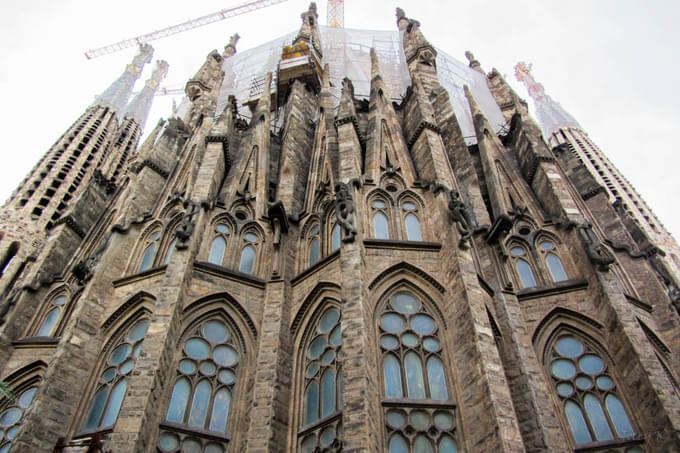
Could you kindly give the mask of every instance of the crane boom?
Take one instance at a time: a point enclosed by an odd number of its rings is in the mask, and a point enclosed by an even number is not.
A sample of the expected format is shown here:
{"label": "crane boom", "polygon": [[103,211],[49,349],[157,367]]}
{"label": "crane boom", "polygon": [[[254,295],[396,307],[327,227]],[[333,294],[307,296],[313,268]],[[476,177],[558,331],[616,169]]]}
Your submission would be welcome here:
{"label": "crane boom", "polygon": [[172,35],[239,15],[252,11],[287,1],[288,0],[250,0],[226,9],[172,26],[102,47],[85,52],[85,56],[90,59],[105,55],[127,48],[134,47],[147,42],[163,38]]}

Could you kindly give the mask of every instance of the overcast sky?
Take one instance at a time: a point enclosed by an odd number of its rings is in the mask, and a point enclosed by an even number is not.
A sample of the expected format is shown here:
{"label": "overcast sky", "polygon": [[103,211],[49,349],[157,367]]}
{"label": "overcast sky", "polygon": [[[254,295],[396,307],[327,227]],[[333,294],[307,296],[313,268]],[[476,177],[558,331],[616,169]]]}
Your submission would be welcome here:
{"label": "overcast sky", "polygon": [[[513,66],[519,59],[533,63],[533,73],[549,95],[569,111],[622,172],[629,179],[676,238],[680,238],[680,211],[676,208],[680,190],[680,160],[676,146],[680,124],[680,90],[676,81],[680,70],[679,33],[680,1],[569,0],[455,1],[413,0],[385,1],[345,0],[345,28],[396,30],[395,7],[400,5],[408,16],[421,21],[423,34],[436,46],[464,61],[464,50],[472,50],[487,72],[496,67],[524,98],[529,98],[523,86],[514,79]],[[4,2],[0,9],[0,84],[3,94],[0,122],[4,160],[0,170],[0,200],[6,199],[55,140],[70,126],[101,91],[120,75],[136,51],[132,49],[87,61],[84,51],[220,10],[239,1],[202,0],[191,2],[120,0],[103,2],[88,0],[24,0],[20,2]],[[151,43],[156,48],[154,59],[166,59],[171,67],[164,86],[179,88],[192,76],[212,49],[221,50],[235,31],[242,37],[236,48],[243,51],[299,28],[299,15],[310,3],[305,0],[292,0]],[[146,128],[148,133],[159,117],[167,117],[171,111],[172,97],[157,97]],[[325,25],[326,3],[318,2],[320,22]],[[147,66],[137,88],[150,74],[153,65]]]}

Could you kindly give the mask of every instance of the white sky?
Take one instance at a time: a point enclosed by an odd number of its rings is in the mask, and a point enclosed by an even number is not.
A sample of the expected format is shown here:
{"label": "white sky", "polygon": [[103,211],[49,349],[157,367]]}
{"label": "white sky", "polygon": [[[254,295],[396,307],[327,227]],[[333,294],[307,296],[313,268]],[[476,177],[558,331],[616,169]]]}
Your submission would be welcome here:
{"label": "white sky", "polygon": [[[471,49],[486,71],[496,67],[524,98],[528,98],[525,88],[514,79],[513,66],[519,59],[533,63],[533,73],[549,95],[568,110],[637,189],[676,238],[680,238],[680,217],[676,197],[680,196],[680,159],[677,155],[677,129],[680,125],[680,90],[676,82],[680,67],[679,41],[680,1],[578,0],[486,0],[464,1],[405,0],[391,1],[345,0],[345,27],[384,30],[396,30],[395,6],[403,7],[407,16],[421,21],[423,34],[436,46],[465,62],[464,51]],[[240,0],[181,2],[161,1],[24,0],[20,2],[4,2],[0,9],[0,86],[3,90],[0,129],[4,158],[0,171],[0,200],[6,199],[47,149],[71,125],[98,94],[120,75],[136,51],[132,49],[87,61],[84,51],[220,10]],[[221,50],[235,31],[242,36],[237,48],[243,51],[299,28],[299,14],[307,9],[308,0],[292,0],[155,42],[155,59],[166,59],[171,67],[164,86],[183,87],[212,49]],[[150,132],[158,118],[170,115],[172,97],[157,97],[146,128]],[[318,1],[320,22],[325,25],[326,3]],[[147,65],[136,89],[140,88],[154,65]]]}

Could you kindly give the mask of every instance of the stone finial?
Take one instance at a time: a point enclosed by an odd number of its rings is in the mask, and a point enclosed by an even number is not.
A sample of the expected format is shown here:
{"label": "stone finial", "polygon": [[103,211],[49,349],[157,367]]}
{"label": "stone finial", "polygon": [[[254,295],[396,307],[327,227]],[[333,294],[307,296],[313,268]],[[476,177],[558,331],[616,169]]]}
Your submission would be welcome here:
{"label": "stone finial", "polygon": [[132,65],[140,68],[151,61],[154,51],[153,47],[149,44],[140,44],[139,53],[134,57]]}
{"label": "stone finial", "polygon": [[354,89],[352,81],[347,77],[346,77],[342,79],[342,84],[341,93],[344,94],[348,94],[352,99],[354,96]]}
{"label": "stone finial", "polygon": [[235,34],[231,36],[228,43],[225,47],[224,49],[223,56],[226,57],[231,56],[236,53],[236,45],[240,38],[239,34],[235,32]]}
{"label": "stone finial", "polygon": [[315,17],[318,17],[317,8],[317,6],[315,2],[311,2],[309,6],[308,12],[311,14],[314,14]]}
{"label": "stone finial", "polygon": [[472,52],[468,50],[468,51],[465,52],[465,56],[469,62],[469,67],[470,67],[479,71],[482,72],[481,67],[481,65]]}
{"label": "stone finial", "polygon": [[405,30],[408,25],[409,21],[406,16],[404,10],[398,7],[397,6],[396,11],[397,25],[400,31],[401,30]]}
{"label": "stone finial", "polygon": [[469,51],[465,51],[465,56],[469,62],[470,63],[474,63],[472,62],[476,61],[474,55],[471,51],[467,50]]}
{"label": "stone finial", "polygon": [[397,21],[402,20],[400,19],[405,19],[405,13],[403,9],[399,7],[396,8],[396,13]]}

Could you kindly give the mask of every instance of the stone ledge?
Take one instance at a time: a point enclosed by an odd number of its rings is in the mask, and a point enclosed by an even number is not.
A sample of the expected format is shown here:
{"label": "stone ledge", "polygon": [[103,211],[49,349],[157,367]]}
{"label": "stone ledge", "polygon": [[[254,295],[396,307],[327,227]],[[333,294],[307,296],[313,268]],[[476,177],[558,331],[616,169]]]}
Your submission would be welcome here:
{"label": "stone ledge", "polygon": [[337,250],[322,259],[313,265],[309,267],[300,273],[291,280],[291,285],[295,286],[295,285],[308,276],[323,268],[328,264],[336,260],[340,255],[340,249]]}
{"label": "stone ledge", "polygon": [[115,288],[139,281],[147,278],[153,276],[164,273],[168,265],[163,265],[163,266],[152,268],[148,270],[131,275],[123,277],[119,279],[113,281],[112,283]]}
{"label": "stone ledge", "polygon": [[60,341],[60,337],[33,336],[12,342],[12,345],[16,348],[39,348],[47,346],[51,346],[56,347]]}
{"label": "stone ledge", "polygon": [[418,241],[407,241],[384,239],[364,239],[363,242],[364,246],[369,249],[396,249],[407,250],[430,251],[436,252],[440,251],[442,246],[441,243]]}
{"label": "stone ledge", "polygon": [[577,453],[582,453],[608,450],[609,448],[626,447],[638,445],[642,445],[644,442],[644,436],[636,435],[628,438],[605,441],[594,442],[585,444],[575,447],[574,452]]}
{"label": "stone ledge", "polygon": [[520,301],[541,297],[567,293],[582,290],[587,288],[588,284],[586,280],[579,279],[577,280],[569,280],[557,283],[553,286],[549,287],[544,286],[540,287],[524,288],[517,293],[517,296]]}
{"label": "stone ledge", "polygon": [[630,295],[626,294],[624,294],[628,302],[635,306],[644,310],[650,313],[654,310],[653,306]]}
{"label": "stone ledge", "polygon": [[193,264],[195,270],[203,273],[231,280],[249,285],[257,288],[264,289],[266,286],[266,281],[260,278],[247,274],[207,262],[197,261]]}

